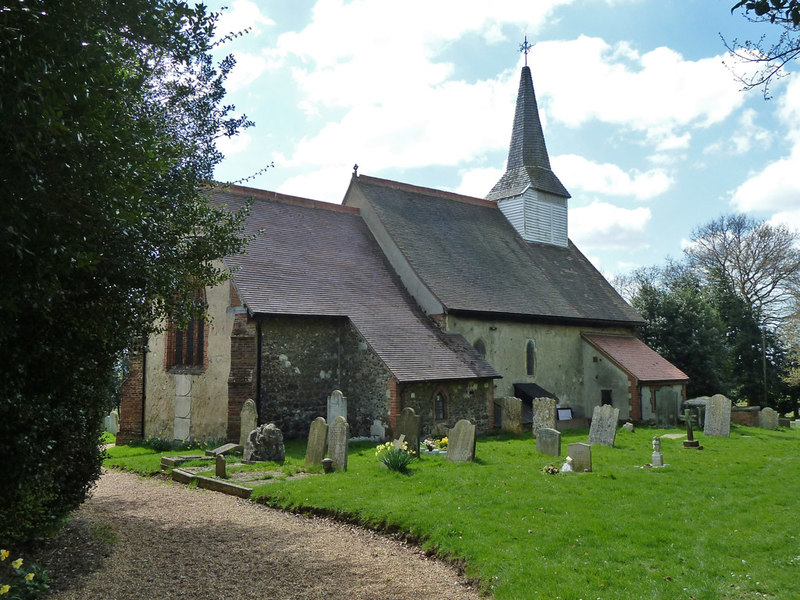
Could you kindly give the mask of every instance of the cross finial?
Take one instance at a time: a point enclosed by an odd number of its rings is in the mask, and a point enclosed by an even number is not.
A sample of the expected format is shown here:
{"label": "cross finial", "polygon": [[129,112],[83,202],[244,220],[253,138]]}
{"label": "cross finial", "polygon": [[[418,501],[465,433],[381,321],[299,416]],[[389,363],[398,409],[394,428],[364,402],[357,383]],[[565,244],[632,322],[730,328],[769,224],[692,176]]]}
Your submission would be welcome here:
{"label": "cross finial", "polygon": [[519,48],[520,52],[523,52],[525,56],[525,66],[527,66],[527,56],[530,50],[533,46],[532,44],[528,43],[527,39],[527,35],[525,35],[524,38],[524,43],[520,44]]}
{"label": "cross finial", "polygon": [[353,175],[357,177],[358,175],[358,173],[357,172],[359,167],[358,164],[354,164],[353,171]]}

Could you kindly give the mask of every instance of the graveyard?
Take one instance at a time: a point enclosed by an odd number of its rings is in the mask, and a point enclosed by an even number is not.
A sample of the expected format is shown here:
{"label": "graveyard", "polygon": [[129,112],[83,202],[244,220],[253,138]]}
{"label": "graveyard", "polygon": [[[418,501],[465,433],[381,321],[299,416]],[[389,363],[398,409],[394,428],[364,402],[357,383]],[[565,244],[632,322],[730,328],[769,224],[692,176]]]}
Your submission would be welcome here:
{"label": "graveyard", "polygon": [[[350,441],[346,468],[325,475],[317,466],[306,467],[306,440],[286,441],[284,464],[265,463],[276,475],[248,483],[252,500],[298,513],[329,515],[415,542],[428,552],[457,562],[491,598],[734,598],[791,597],[800,567],[796,514],[800,506],[795,483],[800,472],[800,428],[768,429],[731,425],[729,438],[694,433],[705,449],[684,448],[685,429],[618,428],[613,445],[591,445],[591,472],[558,473],[570,446],[588,442],[589,430],[562,431],[560,457],[537,451],[537,440],[529,433],[479,436],[473,461],[453,462],[443,453],[421,453],[405,474],[388,470],[375,459],[375,441]],[[118,447],[107,464],[152,472],[158,471],[158,453],[142,468],[125,461],[126,447]],[[655,436],[664,462],[661,468],[651,467]],[[185,464],[206,465],[207,475],[214,477],[214,461]],[[144,466],[144,451],[130,457]]]}

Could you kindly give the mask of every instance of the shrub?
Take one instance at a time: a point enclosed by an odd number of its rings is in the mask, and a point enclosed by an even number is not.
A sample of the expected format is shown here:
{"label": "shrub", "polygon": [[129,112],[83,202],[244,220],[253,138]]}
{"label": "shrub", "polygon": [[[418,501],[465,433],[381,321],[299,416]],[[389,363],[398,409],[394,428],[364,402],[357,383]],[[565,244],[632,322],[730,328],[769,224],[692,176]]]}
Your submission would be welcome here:
{"label": "shrub", "polygon": [[3,548],[0,552],[0,597],[17,600],[37,598],[49,589],[49,578],[44,570],[37,565],[24,566],[24,561],[21,557],[11,560],[11,552]]}

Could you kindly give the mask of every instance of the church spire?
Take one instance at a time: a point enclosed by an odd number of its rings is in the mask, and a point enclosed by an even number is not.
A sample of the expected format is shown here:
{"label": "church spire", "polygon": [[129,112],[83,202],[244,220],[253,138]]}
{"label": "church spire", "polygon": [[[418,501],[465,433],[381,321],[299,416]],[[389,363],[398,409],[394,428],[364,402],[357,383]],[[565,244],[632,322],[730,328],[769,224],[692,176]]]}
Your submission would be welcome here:
{"label": "church spire", "polygon": [[[522,69],[506,172],[486,198],[490,200],[497,200],[522,193],[529,186],[535,189],[569,199],[569,194],[551,169],[543,132],[539,116],[538,106],[533,86],[530,67],[526,64]],[[524,44],[519,47],[525,51],[527,60],[527,51],[531,48],[526,39]]]}

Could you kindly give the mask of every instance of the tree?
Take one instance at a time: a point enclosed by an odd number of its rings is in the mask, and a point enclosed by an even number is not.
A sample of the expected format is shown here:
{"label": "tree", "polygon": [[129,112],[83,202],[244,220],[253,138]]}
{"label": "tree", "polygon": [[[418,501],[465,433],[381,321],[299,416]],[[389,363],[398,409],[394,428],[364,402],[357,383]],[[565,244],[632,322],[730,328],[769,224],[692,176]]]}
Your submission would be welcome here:
{"label": "tree", "polygon": [[769,23],[776,26],[781,30],[777,38],[769,42],[764,35],[757,42],[747,41],[740,43],[736,40],[729,44],[723,39],[727,49],[739,60],[757,68],[751,74],[738,77],[747,89],[763,87],[765,97],[769,97],[769,86],[772,81],[785,75],[785,65],[800,56],[800,0],[740,0],[733,5],[731,13],[743,8],[747,19],[756,23]]}
{"label": "tree", "polygon": [[184,321],[193,310],[194,290],[223,280],[227,276],[217,259],[243,250],[242,223],[245,215],[210,206],[202,191],[220,157],[214,138],[233,134],[250,123],[222,103],[225,77],[234,64],[230,57],[215,66],[210,55],[216,15],[178,0],[11,0],[0,7],[0,139],[5,154],[0,164],[0,250],[4,272],[0,298],[0,474],[4,492],[0,510],[0,540],[24,540],[56,523],[81,502],[99,472],[101,456],[96,443],[115,361],[131,340],[148,334],[168,315]]}
{"label": "tree", "polygon": [[641,332],[642,340],[691,377],[687,389],[689,397],[726,392],[731,388],[728,350],[724,333],[725,328],[698,277],[683,265],[671,264],[664,268],[656,269],[639,269],[628,279],[635,291],[631,298],[631,304],[646,321]]}
{"label": "tree", "polygon": [[740,215],[725,215],[695,230],[690,244],[685,251],[690,265],[707,279],[722,278],[745,303],[751,314],[756,315],[761,323],[771,326],[778,324],[790,313],[793,300],[800,290],[800,235],[783,225],[772,225]]}

